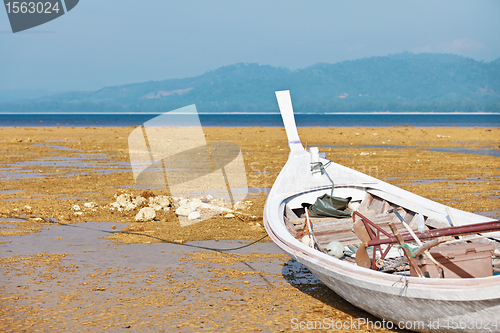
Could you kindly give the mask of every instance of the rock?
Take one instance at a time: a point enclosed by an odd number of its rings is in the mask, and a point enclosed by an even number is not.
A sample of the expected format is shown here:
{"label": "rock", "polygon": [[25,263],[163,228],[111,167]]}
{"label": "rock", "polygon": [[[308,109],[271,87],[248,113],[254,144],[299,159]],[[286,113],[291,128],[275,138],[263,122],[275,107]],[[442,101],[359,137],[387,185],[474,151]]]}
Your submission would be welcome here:
{"label": "rock", "polygon": [[223,207],[225,206],[225,202],[223,198],[217,198],[219,199],[214,199],[212,200],[212,204],[215,205]]}
{"label": "rock", "polygon": [[138,222],[144,222],[153,220],[156,216],[155,210],[153,208],[149,207],[145,207],[141,209],[136,216],[135,219]]}
{"label": "rock", "polygon": [[25,210],[30,211],[31,211],[32,208],[28,205],[25,205],[24,208]]}
{"label": "rock", "polygon": [[189,200],[181,197],[180,196],[176,202],[179,206],[181,206],[185,205],[189,203]]}
{"label": "rock", "polygon": [[226,218],[230,218],[235,217],[235,215],[231,213],[229,213],[225,215]]}
{"label": "rock", "polygon": [[141,196],[137,196],[136,198],[132,200],[132,203],[136,205],[137,206],[139,206],[142,205],[145,201],[146,203],[147,199]]}
{"label": "rock", "polygon": [[127,211],[133,210],[137,208],[138,207],[134,204],[130,202],[129,202],[124,206],[124,210]]}
{"label": "rock", "polygon": [[113,202],[108,205],[112,208],[110,209],[119,208],[120,206],[120,204],[116,202]]}
{"label": "rock", "polygon": [[150,204],[150,207],[154,209],[156,211],[158,211],[162,209],[162,206],[156,203],[152,204]]}
{"label": "rock", "polygon": [[80,211],[81,209],[79,205],[75,205],[71,208],[75,211]]}
{"label": "rock", "polygon": [[156,197],[156,203],[160,205],[162,208],[169,207],[170,205],[170,198],[167,196],[161,195]]}
{"label": "rock", "polygon": [[201,209],[210,211],[211,213],[220,214],[227,212],[232,212],[232,210],[224,207],[212,205],[213,204],[201,203],[198,209],[201,208]]}
{"label": "rock", "polygon": [[168,196],[160,195],[161,196],[151,197],[149,199],[149,207],[158,206],[161,207],[155,210],[158,210],[162,208],[170,206],[170,200]]}
{"label": "rock", "polygon": [[214,198],[210,195],[208,195],[206,196],[201,198],[201,201],[204,203],[210,203],[213,199]]}
{"label": "rock", "polygon": [[87,208],[94,208],[98,206],[96,202],[90,202],[88,203],[84,203],[84,206]]}
{"label": "rock", "polygon": [[181,204],[176,210],[177,215],[180,216],[187,216],[192,212],[196,211],[196,210],[202,203],[200,199],[196,198],[191,200],[182,201],[185,204]]}
{"label": "rock", "polygon": [[83,214],[83,212],[79,211],[74,213],[75,216],[79,216]]}
{"label": "rock", "polygon": [[248,209],[248,207],[246,203],[244,202],[236,202],[234,206],[234,209],[237,210],[244,210]]}
{"label": "rock", "polygon": [[124,193],[117,196],[116,201],[120,206],[125,207],[126,207],[129,202],[131,201],[130,194],[126,193]]}
{"label": "rock", "polygon": [[199,219],[201,218],[201,214],[199,212],[195,211],[190,213],[189,212],[188,219],[189,220],[194,220]]}

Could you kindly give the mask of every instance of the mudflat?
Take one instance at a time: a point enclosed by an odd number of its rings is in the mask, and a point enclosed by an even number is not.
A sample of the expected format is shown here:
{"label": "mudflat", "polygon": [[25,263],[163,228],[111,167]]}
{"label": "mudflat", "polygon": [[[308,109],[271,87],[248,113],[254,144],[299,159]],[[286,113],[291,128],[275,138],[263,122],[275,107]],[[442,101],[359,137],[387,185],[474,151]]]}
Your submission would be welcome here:
{"label": "mudflat", "polygon": [[[0,237],[2,282],[0,286],[0,329],[4,331],[64,330],[126,328],[142,331],[186,331],[206,329],[214,331],[243,331],[254,328],[266,331],[288,331],[297,323],[329,319],[344,320],[377,319],[348,304],[279,252],[269,254],[268,247],[258,252],[226,254],[194,250],[181,254],[161,240],[180,242],[234,240],[256,240],[266,235],[262,222],[262,212],[268,191],[289,156],[285,129],[260,127],[238,128],[215,127],[203,129],[207,142],[231,142],[239,146],[243,154],[248,186],[251,190],[243,205],[233,215],[225,213],[181,228],[174,208],[158,211],[153,221],[135,222],[140,207],[128,210],[112,209],[118,195],[125,193],[131,197],[169,195],[168,191],[138,189],[131,170],[128,149],[128,137],[134,128],[0,127],[0,149],[3,157],[0,163]],[[453,207],[500,219],[500,128],[416,128],[407,126],[382,128],[298,128],[299,134],[305,147],[317,146],[332,161],[366,173],[417,194]],[[45,223],[49,220],[81,227],[90,226],[129,233],[87,234],[85,241],[74,239],[58,231],[69,227]],[[128,246],[144,246],[149,243],[148,256],[158,256],[159,266],[137,267],[123,259],[123,249],[132,252],[139,251]],[[23,241],[37,242],[37,235],[50,235],[54,241],[52,247],[38,251],[34,247],[31,253],[14,252]],[[98,255],[100,246],[104,246],[121,263],[101,262],[98,256],[81,266],[73,258]],[[266,268],[250,269],[245,264],[268,262],[281,268],[277,271]],[[198,280],[190,270],[183,271],[182,264],[201,270]],[[293,274],[300,275],[309,282],[293,282]],[[189,302],[190,298],[198,303],[195,309]],[[175,305],[180,294],[184,300]],[[100,244],[90,245],[98,237]],[[79,253],[67,250],[79,248]],[[220,241],[221,247],[229,245]]]}

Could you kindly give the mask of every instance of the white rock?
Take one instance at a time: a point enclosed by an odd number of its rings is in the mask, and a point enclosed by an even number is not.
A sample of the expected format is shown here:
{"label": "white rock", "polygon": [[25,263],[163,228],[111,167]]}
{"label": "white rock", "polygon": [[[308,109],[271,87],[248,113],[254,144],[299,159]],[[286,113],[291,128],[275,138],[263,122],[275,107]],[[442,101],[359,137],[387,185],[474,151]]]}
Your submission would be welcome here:
{"label": "white rock", "polygon": [[244,202],[236,202],[234,206],[235,210],[244,210],[248,208],[247,204]]}
{"label": "white rock", "polygon": [[147,199],[145,199],[145,198],[141,196],[137,196],[136,198],[132,200],[132,203],[136,205],[136,206],[140,206],[143,203],[147,201]]}
{"label": "white rock", "polygon": [[229,213],[224,216],[227,218],[231,218],[235,216],[234,214],[230,213]]}
{"label": "white rock", "polygon": [[81,209],[79,205],[75,205],[71,208],[75,211],[80,211]]}
{"label": "white rock", "polygon": [[206,196],[201,198],[202,202],[205,203],[210,203],[213,199],[214,198],[210,195],[208,195]]}
{"label": "white rock", "polygon": [[120,206],[120,204],[116,202],[112,202],[114,203],[110,203],[109,205],[112,209],[117,208],[121,207]]}
{"label": "white rock", "polygon": [[84,206],[87,208],[94,208],[98,206],[96,202],[90,202],[88,203],[84,203]]}
{"label": "white rock", "polygon": [[152,205],[151,203],[149,207],[153,208],[156,211],[158,211],[162,209],[162,206],[156,203],[153,203]]}
{"label": "white rock", "polygon": [[177,199],[177,202],[179,205],[180,206],[186,205],[189,201],[190,200],[180,197],[178,201]]}
{"label": "white rock", "polygon": [[217,214],[221,214],[227,212],[232,212],[232,210],[224,207],[212,205],[213,204],[201,203],[198,209],[202,209],[210,211],[213,213]]}
{"label": "white rock", "polygon": [[77,216],[81,215],[84,213],[80,211],[79,212],[75,212],[74,215]]}
{"label": "white rock", "polygon": [[177,215],[182,216],[187,216],[192,212],[196,211],[196,210],[202,203],[200,199],[195,198],[189,201],[187,199],[184,204],[179,206],[176,210]]}
{"label": "white rock", "polygon": [[32,207],[28,205],[25,205],[24,208],[25,210],[30,211],[31,211]]}
{"label": "white rock", "polygon": [[154,219],[156,215],[155,211],[153,208],[149,207],[143,207],[138,213],[135,218],[136,221],[141,222],[149,221]]}
{"label": "white rock", "polygon": [[124,206],[124,210],[127,211],[133,210],[137,208],[138,207],[134,204],[130,202],[129,202]]}
{"label": "white rock", "polygon": [[161,195],[156,197],[155,203],[159,205],[163,208],[170,206],[170,200],[168,196]]}
{"label": "white rock", "polygon": [[195,211],[190,213],[189,212],[188,219],[188,220],[192,220],[199,219],[201,218],[201,214],[199,212]]}
{"label": "white rock", "polygon": [[119,195],[116,199],[116,201],[120,206],[125,207],[130,201],[130,194],[126,193]]}
{"label": "white rock", "polygon": [[212,204],[223,207],[225,206],[225,202],[223,198],[220,198],[212,200]]}

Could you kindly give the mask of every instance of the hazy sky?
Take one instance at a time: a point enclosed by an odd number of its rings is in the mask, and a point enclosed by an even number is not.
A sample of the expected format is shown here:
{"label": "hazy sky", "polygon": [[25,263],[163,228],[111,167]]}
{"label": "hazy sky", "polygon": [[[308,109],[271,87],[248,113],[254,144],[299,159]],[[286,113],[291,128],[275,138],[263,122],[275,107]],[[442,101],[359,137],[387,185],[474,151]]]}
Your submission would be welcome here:
{"label": "hazy sky", "polygon": [[335,63],[340,61],[399,53],[405,51],[416,53],[426,52],[451,53],[489,62],[500,57],[500,1],[426,1],[379,1],[232,0],[228,1],[186,0],[178,1],[156,0],[80,0],[79,4],[70,12],[50,22],[23,32],[12,34],[5,8],[0,8],[0,89],[96,90],[106,86],[200,75],[208,70],[240,62],[267,64],[292,68],[303,68],[319,62]]}

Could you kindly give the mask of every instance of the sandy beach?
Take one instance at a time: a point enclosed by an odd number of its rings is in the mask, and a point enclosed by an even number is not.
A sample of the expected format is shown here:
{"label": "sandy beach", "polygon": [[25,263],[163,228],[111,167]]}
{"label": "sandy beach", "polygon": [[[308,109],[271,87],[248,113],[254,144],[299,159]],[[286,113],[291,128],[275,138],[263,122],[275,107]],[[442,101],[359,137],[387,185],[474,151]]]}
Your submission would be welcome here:
{"label": "sandy beach", "polygon": [[[131,169],[128,151],[128,137],[134,128],[0,127],[0,147],[3,157],[0,167],[0,275],[0,331],[116,331],[126,329],[134,331],[241,331],[256,330],[270,332],[293,330],[294,323],[325,320],[357,322],[360,326],[345,331],[369,331],[369,327],[360,325],[365,320],[377,321],[374,317],[350,305],[323,285],[302,266],[288,258],[266,238],[261,243],[227,254],[163,243],[161,239],[203,246],[225,248],[238,246],[266,236],[262,221],[262,212],[266,196],[288,156],[286,133],[283,128],[203,128],[207,142],[230,142],[239,146],[243,154],[249,192],[246,206],[233,215],[222,214],[192,225],[181,227],[173,209],[160,211],[152,222],[135,222],[138,209],[124,210],[109,209],[119,194],[145,195],[145,189],[137,188]],[[332,161],[366,173],[417,194],[452,207],[500,219],[500,129],[440,127],[436,128],[418,128],[405,126],[382,128],[299,128],[299,134],[305,147],[317,146]],[[45,223],[48,219],[80,228]],[[158,196],[169,193],[154,189],[149,195]],[[129,232],[111,234],[97,230]]]}

